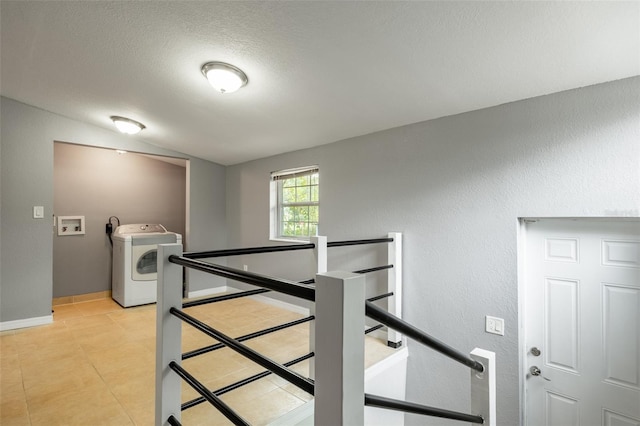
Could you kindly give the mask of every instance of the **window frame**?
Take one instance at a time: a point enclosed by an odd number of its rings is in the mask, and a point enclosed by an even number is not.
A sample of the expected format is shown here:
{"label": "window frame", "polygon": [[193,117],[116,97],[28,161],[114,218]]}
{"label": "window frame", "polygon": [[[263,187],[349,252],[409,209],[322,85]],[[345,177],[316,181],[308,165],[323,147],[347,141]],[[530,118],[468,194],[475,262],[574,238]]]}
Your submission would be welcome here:
{"label": "window frame", "polygon": [[[270,185],[270,213],[271,219],[270,240],[277,241],[304,242],[308,242],[311,236],[318,236],[319,222],[319,211],[320,207],[319,196],[320,187],[319,182],[319,167],[315,165],[277,171],[271,173]],[[283,213],[285,207],[306,207],[317,207],[317,222],[308,217],[306,221],[287,221],[292,223],[296,222],[303,223],[307,225],[315,225],[316,233],[311,235],[286,235],[284,231],[284,220]],[[315,175],[317,175],[317,183],[305,185],[294,185],[294,188],[309,187],[309,201],[304,201],[286,202],[283,198],[283,185],[287,179],[297,178]],[[312,188],[317,187],[317,201],[312,201]]]}

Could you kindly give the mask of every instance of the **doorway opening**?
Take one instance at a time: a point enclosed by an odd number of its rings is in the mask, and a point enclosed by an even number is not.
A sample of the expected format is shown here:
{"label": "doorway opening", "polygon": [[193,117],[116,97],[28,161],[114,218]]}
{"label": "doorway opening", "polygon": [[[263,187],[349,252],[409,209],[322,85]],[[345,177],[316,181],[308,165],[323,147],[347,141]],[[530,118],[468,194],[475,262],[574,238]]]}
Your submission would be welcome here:
{"label": "doorway opening", "polygon": [[188,172],[189,160],[134,152],[120,153],[115,150],[91,146],[60,142],[54,142],[54,213],[56,218],[60,216],[83,217],[85,230],[83,234],[59,234],[55,228],[53,239],[53,292],[54,304],[71,303],[76,300],[110,297],[112,270],[112,247],[105,228],[111,216],[118,217],[122,225],[134,223],[161,224],[169,230],[186,236],[188,212]]}

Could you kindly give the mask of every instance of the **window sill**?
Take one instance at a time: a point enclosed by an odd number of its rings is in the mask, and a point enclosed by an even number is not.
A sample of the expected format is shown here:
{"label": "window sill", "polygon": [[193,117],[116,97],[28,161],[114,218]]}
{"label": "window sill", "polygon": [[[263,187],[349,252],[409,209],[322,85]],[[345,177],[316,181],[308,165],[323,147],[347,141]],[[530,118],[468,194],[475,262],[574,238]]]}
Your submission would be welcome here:
{"label": "window sill", "polygon": [[303,244],[308,244],[310,241],[310,239],[305,239],[299,238],[301,239],[292,238],[276,237],[272,237],[268,240],[270,241],[277,242],[296,243]]}

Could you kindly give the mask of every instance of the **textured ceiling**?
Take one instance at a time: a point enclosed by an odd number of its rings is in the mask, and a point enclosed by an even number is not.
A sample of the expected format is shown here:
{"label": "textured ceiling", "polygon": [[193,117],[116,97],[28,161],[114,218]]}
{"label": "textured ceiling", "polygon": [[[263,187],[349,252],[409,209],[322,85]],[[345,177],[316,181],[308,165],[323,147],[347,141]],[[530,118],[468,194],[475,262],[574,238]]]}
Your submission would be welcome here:
{"label": "textured ceiling", "polygon": [[[292,2],[57,2],[1,1],[1,95],[82,121],[112,129],[109,116],[122,115],[143,122],[148,128],[134,138],[224,164],[233,164],[412,123],[574,88],[640,75],[640,2],[340,2],[318,1]],[[234,94],[221,95],[213,90],[199,71],[203,63],[216,60],[230,62],[246,71],[250,84]]]}

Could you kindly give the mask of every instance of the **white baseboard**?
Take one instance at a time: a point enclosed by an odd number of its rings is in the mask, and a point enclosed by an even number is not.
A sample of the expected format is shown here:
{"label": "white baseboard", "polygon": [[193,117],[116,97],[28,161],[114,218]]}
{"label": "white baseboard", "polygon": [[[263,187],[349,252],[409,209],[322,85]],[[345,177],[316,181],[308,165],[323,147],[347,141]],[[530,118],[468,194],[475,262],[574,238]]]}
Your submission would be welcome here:
{"label": "white baseboard", "polygon": [[47,315],[49,316],[36,317],[17,320],[8,321],[0,322],[0,331],[4,331],[23,328],[45,325],[53,323],[53,315]]}
{"label": "white baseboard", "polygon": [[223,293],[228,291],[235,290],[227,286],[221,286],[219,287],[209,288],[195,291],[187,293],[187,298],[195,298],[208,296],[216,294]]}

